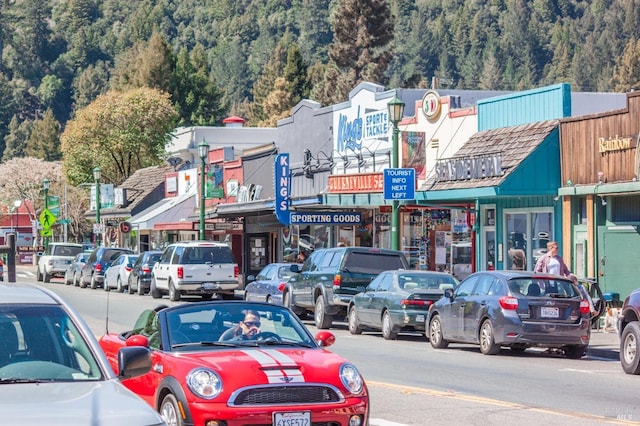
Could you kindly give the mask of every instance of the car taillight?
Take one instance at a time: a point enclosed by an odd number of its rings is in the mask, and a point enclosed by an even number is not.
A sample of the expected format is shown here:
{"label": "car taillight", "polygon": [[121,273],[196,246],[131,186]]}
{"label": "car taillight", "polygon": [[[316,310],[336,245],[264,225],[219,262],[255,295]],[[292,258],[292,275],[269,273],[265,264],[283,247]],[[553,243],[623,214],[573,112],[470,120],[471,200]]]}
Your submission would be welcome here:
{"label": "car taillight", "polygon": [[142,269],[141,267],[142,272],[147,274],[151,272],[151,270],[148,264],[146,264],[142,265]]}
{"label": "car taillight", "polygon": [[236,279],[239,275],[239,267],[240,266],[236,265],[234,267],[234,277],[236,277]]}
{"label": "car taillight", "polygon": [[179,279],[183,279],[184,277],[184,270],[182,266],[178,266],[180,267],[177,267],[177,278]]}
{"label": "car taillight", "polygon": [[95,267],[95,272],[100,273],[102,270],[102,265],[99,263],[97,263]]}
{"label": "car taillight", "polygon": [[128,266],[126,266],[125,269],[126,272],[131,272],[132,268]]}
{"label": "car taillight", "polygon": [[338,274],[337,273],[334,277],[333,284],[334,289],[336,289],[340,288],[341,284],[341,276]]}
{"label": "car taillight", "polygon": [[581,313],[586,314],[590,313],[590,308],[589,303],[588,301],[583,299],[580,303],[580,311]]}
{"label": "car taillight", "polygon": [[499,298],[499,304],[503,309],[510,310],[516,310],[518,307],[518,300],[516,297],[510,296],[503,296]]}
{"label": "car taillight", "polygon": [[279,284],[278,288],[277,288],[279,292],[282,292],[286,285],[286,284],[287,283],[283,282]]}
{"label": "car taillight", "polygon": [[434,301],[428,300],[424,300],[408,299],[404,299],[399,303],[404,306],[429,306],[434,303],[432,302]]}

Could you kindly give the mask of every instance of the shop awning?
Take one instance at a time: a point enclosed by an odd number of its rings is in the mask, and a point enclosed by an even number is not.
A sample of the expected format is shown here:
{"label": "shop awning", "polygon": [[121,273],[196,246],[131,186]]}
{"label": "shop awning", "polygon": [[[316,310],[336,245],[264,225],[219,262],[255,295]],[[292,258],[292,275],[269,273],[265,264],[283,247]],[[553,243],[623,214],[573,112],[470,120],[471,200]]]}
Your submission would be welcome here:
{"label": "shop awning", "polygon": [[[275,208],[275,202],[272,198],[267,200],[259,200],[242,203],[217,204],[215,211],[210,211],[206,213],[206,218],[229,217],[236,217],[253,216],[265,212],[273,212]],[[293,209],[301,207],[317,206],[322,205],[322,197],[313,195],[308,197],[294,198],[291,199],[290,207]]]}
{"label": "shop awning", "polygon": [[191,192],[177,197],[167,198],[157,203],[152,207],[141,212],[129,220],[133,227],[142,230],[148,230],[153,229],[155,224],[166,222],[178,222],[187,221],[196,208],[196,201],[195,192]]}

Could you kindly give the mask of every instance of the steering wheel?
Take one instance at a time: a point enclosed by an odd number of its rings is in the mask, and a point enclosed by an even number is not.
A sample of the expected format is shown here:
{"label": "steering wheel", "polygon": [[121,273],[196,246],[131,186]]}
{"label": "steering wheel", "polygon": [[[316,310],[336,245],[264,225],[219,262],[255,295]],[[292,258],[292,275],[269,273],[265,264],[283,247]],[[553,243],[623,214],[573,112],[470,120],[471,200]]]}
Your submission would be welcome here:
{"label": "steering wheel", "polygon": [[272,332],[260,332],[255,335],[251,340],[262,341],[282,341],[281,337],[277,334]]}

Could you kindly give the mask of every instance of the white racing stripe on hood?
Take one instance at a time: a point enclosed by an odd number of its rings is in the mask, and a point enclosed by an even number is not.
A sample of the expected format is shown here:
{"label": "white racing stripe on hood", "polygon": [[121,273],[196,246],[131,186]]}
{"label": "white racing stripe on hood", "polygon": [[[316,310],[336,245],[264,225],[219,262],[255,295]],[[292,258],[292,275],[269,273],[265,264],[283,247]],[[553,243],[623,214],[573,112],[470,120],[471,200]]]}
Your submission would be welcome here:
{"label": "white racing stripe on hood", "polygon": [[268,349],[244,350],[243,352],[258,362],[262,368],[266,376],[269,383],[276,383],[283,384],[295,382],[305,382],[304,378],[296,364],[292,359],[283,353],[276,350]]}

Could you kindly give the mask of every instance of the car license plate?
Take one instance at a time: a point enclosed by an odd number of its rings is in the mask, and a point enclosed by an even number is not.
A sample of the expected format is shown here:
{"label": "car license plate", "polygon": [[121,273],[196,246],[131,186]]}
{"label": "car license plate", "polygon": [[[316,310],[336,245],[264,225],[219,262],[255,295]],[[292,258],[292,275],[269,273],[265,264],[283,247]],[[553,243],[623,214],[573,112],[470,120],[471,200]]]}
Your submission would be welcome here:
{"label": "car license plate", "polygon": [[204,283],[203,285],[204,289],[214,289],[214,283],[208,282],[209,283]]}
{"label": "car license plate", "polygon": [[416,317],[415,321],[421,323],[425,321],[425,316],[420,314],[418,315],[416,315]]}
{"label": "car license plate", "polygon": [[559,309],[556,307],[541,307],[541,316],[547,318],[559,318]]}
{"label": "car license plate", "polygon": [[273,426],[311,426],[311,413],[308,411],[304,412],[275,412],[273,415]]}

